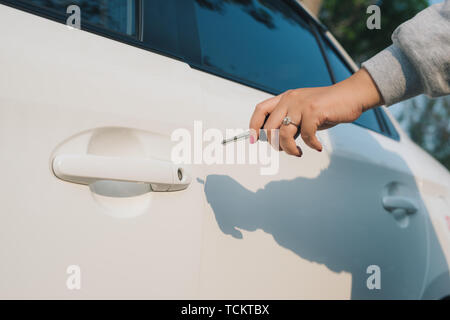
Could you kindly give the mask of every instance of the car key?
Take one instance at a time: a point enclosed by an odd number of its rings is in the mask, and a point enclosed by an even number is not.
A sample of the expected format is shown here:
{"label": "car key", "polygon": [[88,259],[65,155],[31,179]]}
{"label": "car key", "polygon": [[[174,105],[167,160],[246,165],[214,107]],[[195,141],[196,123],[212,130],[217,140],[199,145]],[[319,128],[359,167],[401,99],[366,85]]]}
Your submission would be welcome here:
{"label": "car key", "polygon": [[[247,130],[247,131],[243,133],[232,137],[228,139],[224,139],[222,142],[223,145],[225,145],[231,142],[235,142],[241,140],[248,139],[250,136],[250,130]],[[261,128],[262,131],[266,123],[270,115],[269,113],[265,118],[264,122]],[[299,127],[296,134],[295,133],[294,139],[297,139],[301,132],[300,127]],[[264,133],[264,139],[260,139],[260,140],[265,141],[267,140],[267,137]]]}

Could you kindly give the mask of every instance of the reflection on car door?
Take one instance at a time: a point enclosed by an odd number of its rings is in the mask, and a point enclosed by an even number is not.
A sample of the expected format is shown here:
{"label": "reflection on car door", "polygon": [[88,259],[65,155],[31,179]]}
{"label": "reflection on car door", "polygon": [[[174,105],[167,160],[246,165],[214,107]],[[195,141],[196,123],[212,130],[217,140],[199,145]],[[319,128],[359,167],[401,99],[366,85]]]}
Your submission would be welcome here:
{"label": "reflection on car door", "polygon": [[[300,159],[280,154],[280,170],[275,176],[261,176],[257,166],[246,165],[234,166],[219,165],[206,168],[205,199],[208,204],[204,219],[201,279],[202,297],[233,298],[419,298],[422,292],[426,265],[426,244],[425,213],[418,201],[417,212],[410,216],[394,215],[383,206],[383,200],[390,201],[399,197],[414,202],[418,197],[414,179],[395,147],[398,142],[379,134],[381,127],[365,128],[368,124],[379,125],[374,112],[369,112],[355,124],[343,125],[318,134],[326,150],[322,153],[314,152],[303,145],[304,156]],[[247,8],[237,4],[226,4],[218,13],[210,8],[197,7],[197,15],[204,68],[215,73],[277,92],[297,87],[329,85],[331,81],[317,43],[306,25],[285,14],[286,7],[275,1],[272,7]],[[268,97],[265,93],[213,76],[205,76],[202,85],[207,113],[221,112],[221,123],[216,119],[208,119],[211,123],[230,128],[245,128],[255,105]],[[381,277],[381,288],[367,284],[373,270],[379,270]],[[247,13],[264,10],[267,19],[262,22]],[[299,54],[297,59],[290,59],[286,52]],[[279,61],[281,65],[292,64],[289,70],[276,66]],[[260,54],[259,47],[267,48]],[[314,68],[314,75],[307,68]]]}

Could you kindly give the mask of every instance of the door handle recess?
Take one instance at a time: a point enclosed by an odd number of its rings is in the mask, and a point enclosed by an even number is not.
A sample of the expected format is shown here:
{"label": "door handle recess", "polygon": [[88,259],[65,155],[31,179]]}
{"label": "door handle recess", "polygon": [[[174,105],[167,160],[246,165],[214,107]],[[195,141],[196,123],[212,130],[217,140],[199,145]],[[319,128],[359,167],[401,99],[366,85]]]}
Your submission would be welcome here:
{"label": "door handle recess", "polygon": [[412,214],[418,211],[418,206],[416,202],[414,200],[404,196],[386,196],[382,198],[383,206],[386,210],[391,212],[397,210],[403,210],[407,212],[405,213]]}
{"label": "door handle recess", "polygon": [[144,183],[152,185],[152,191],[179,191],[187,188],[191,182],[191,178],[182,167],[176,165],[171,162],[148,158],[114,157],[91,155],[58,155],[53,159],[52,166],[55,176],[62,180],[85,185],[88,185],[97,181],[114,181]]}

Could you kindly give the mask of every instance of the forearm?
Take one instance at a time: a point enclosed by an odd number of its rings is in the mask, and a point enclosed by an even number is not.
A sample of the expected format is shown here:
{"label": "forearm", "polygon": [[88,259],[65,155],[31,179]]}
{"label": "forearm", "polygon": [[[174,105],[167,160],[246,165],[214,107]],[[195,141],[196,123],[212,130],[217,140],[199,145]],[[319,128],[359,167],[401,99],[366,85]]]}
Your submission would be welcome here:
{"label": "forearm", "polygon": [[450,0],[445,3],[431,6],[397,28],[392,37],[394,44],[362,64],[370,74],[377,86],[386,104],[389,105],[424,93],[432,97],[450,94]]}

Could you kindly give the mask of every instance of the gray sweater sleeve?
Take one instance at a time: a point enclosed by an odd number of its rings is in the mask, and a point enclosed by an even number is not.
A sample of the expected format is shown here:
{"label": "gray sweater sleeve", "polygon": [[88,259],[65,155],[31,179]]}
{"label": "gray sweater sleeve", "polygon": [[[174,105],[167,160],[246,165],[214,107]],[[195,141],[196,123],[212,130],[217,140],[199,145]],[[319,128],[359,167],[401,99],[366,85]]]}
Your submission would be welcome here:
{"label": "gray sweater sleeve", "polygon": [[446,0],[445,2],[431,6],[418,14],[412,19],[399,26],[392,35],[393,44],[389,47],[362,64],[372,77],[384,99],[386,105],[391,105],[395,103],[415,96],[424,93],[431,97],[437,97],[450,94],[450,0]]}

